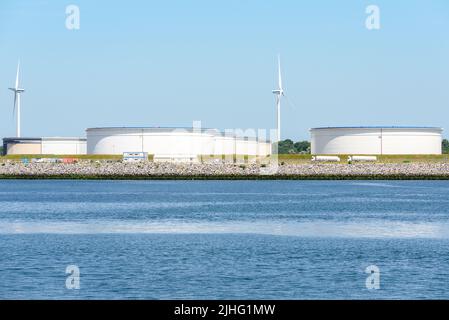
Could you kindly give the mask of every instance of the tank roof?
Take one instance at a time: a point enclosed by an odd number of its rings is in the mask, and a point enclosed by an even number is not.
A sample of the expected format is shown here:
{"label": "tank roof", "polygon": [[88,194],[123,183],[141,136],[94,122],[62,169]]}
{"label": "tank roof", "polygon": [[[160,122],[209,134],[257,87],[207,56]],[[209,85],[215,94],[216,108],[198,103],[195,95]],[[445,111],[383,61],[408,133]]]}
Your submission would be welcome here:
{"label": "tank roof", "polygon": [[324,129],[427,129],[442,130],[442,128],[441,127],[421,126],[338,126],[332,127],[328,126],[330,127],[319,127],[311,128],[311,130]]}
{"label": "tank roof", "polygon": [[[204,128],[182,127],[129,127],[125,126],[121,127],[117,126],[113,127],[97,127],[87,128],[86,131],[105,130],[143,130],[155,132],[172,132],[178,130],[186,132],[205,133],[212,134],[216,136],[223,136],[227,137],[238,138],[247,140],[251,139],[255,139],[256,137],[239,136],[234,133],[230,134],[227,133],[215,128]],[[269,143],[272,141],[265,139],[258,139],[259,142],[265,142]]]}
{"label": "tank roof", "polygon": [[4,140],[3,141],[11,142],[28,141],[62,141],[86,141],[86,138],[78,137],[6,137],[2,139]]}

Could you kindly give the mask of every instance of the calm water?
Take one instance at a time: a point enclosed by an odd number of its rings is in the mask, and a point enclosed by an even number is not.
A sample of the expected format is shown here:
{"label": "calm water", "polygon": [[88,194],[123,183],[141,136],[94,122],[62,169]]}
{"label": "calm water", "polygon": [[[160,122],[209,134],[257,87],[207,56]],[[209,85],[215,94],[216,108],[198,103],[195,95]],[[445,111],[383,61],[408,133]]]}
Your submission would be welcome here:
{"label": "calm water", "polygon": [[[303,299],[318,298],[335,299],[438,298],[449,299],[449,181],[163,181],[0,181],[0,298],[14,299],[31,298],[69,299],[86,298],[106,299],[129,298],[156,299]],[[380,290],[367,290],[365,267],[375,264],[380,270]],[[78,265],[81,274],[79,291],[66,289],[67,265]]]}

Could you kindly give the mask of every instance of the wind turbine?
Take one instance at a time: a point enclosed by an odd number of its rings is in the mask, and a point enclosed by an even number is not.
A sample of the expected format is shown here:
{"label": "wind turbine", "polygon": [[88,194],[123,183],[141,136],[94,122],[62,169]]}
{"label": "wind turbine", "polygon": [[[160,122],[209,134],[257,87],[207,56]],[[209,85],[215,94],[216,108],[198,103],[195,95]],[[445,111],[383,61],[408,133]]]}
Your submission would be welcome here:
{"label": "wind turbine", "polygon": [[284,91],[282,86],[281,67],[280,59],[280,55],[278,55],[278,89],[272,91],[276,96],[277,119],[277,142],[281,142],[281,118],[280,120],[281,114],[281,97],[284,96]]}
{"label": "wind turbine", "polygon": [[19,88],[19,81],[20,65],[20,61],[18,62],[16,78],[15,87],[8,89],[14,92],[14,99],[13,116],[17,111],[17,118],[16,137],[21,137],[21,108],[20,101],[21,93],[25,91],[24,89]]}

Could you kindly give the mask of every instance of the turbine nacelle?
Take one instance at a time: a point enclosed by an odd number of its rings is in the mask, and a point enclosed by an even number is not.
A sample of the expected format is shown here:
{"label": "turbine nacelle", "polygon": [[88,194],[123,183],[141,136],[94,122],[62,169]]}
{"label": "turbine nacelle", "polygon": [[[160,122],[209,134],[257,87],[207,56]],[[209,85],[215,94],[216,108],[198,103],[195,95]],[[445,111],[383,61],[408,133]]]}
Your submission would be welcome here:
{"label": "turbine nacelle", "polygon": [[25,89],[17,88],[8,88],[8,89],[17,93],[21,93],[25,91]]}
{"label": "turbine nacelle", "polygon": [[278,90],[273,90],[272,93],[275,94],[284,96],[284,90],[282,89],[276,89]]}

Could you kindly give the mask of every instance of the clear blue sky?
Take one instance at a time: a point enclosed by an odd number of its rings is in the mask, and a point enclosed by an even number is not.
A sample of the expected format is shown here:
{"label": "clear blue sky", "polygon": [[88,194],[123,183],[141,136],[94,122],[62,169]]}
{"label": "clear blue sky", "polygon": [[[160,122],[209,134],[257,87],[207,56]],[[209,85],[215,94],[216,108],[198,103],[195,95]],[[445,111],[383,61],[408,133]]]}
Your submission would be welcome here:
{"label": "clear blue sky", "polygon": [[[276,83],[276,56],[279,52],[282,57],[285,89],[291,103],[283,103],[283,138],[309,139],[308,128],[318,126],[365,125],[419,125],[444,127],[449,134],[449,2],[445,0],[348,1],[248,0],[135,1],[77,0],[68,1],[34,0],[0,0],[0,137],[15,135],[15,125],[12,118],[13,93],[6,89],[14,83],[16,65],[19,57],[22,63],[21,85],[26,89],[22,99],[22,131],[25,136],[82,136],[86,127],[105,126],[190,126],[193,120],[202,120],[203,126],[218,128],[275,128],[275,106],[272,91]],[[65,7],[70,4],[78,5],[81,12],[81,28],[75,32],[65,28]],[[381,30],[365,29],[365,7],[371,4],[379,5],[381,12]]]}

